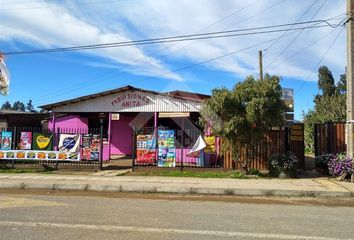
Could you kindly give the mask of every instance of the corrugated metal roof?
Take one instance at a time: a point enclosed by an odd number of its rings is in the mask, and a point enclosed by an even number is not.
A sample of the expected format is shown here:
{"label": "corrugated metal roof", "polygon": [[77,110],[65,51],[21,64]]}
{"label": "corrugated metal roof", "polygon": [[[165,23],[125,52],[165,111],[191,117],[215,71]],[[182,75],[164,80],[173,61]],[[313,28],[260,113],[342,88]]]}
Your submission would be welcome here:
{"label": "corrugated metal roof", "polygon": [[39,107],[46,110],[52,110],[59,107],[92,99],[109,95],[111,95],[127,91],[135,91],[153,94],[153,95],[157,95],[168,96],[177,99],[191,100],[197,102],[202,102],[202,100],[211,96],[196,93],[193,98],[193,93],[181,91],[175,91],[163,93],[155,91],[138,88],[128,85],[127,86],[102,92],[88,95],[75,98],[55,103],[54,103],[41,106]]}
{"label": "corrugated metal roof", "polygon": [[181,94],[186,92],[177,91],[170,93],[164,93],[136,88],[131,86],[127,86],[121,88],[81,97],[69,100],[42,106],[41,107],[47,110],[51,110],[54,112],[62,113],[85,112],[199,112],[203,101],[204,100],[197,96],[193,97],[191,92],[188,96],[182,96],[176,95],[177,92]]}

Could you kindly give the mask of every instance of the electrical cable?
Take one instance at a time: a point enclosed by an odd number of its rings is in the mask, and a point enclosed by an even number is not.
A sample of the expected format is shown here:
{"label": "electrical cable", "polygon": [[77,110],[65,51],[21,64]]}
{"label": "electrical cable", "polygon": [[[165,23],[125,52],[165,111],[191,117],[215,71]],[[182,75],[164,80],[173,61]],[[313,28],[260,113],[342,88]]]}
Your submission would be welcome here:
{"label": "electrical cable", "polygon": [[[328,26],[334,28],[339,26],[331,24],[329,20],[314,20],[316,21],[311,21],[296,23],[283,24],[243,29],[238,29],[226,31],[212,32],[206,33],[185,35],[168,37],[164,37],[148,39],[140,40],[107,43],[77,46],[56,48],[40,49],[23,51],[5,52],[1,53],[6,56],[13,55],[36,54],[42,53],[59,52],[75,51],[84,50],[105,48],[120,47],[161,43],[172,42],[188,41],[220,38],[241,36],[256,35],[258,34],[273,33],[303,29],[324,27]],[[303,27],[272,30],[265,31],[251,32],[247,32],[244,31],[251,31],[264,29],[277,28],[288,26],[309,24],[307,23],[325,23],[322,25],[314,25]],[[246,32],[243,33],[236,33],[236,32]]]}
{"label": "electrical cable", "polygon": [[296,96],[298,92],[302,89],[307,82],[318,68],[319,66],[330,50],[334,45],[337,40],[342,32],[344,28],[344,26],[338,33],[337,35],[332,42],[325,52],[322,56],[321,58],[312,71],[304,81],[303,79],[303,83],[300,86],[295,92],[294,96]]}
{"label": "electrical cable", "polygon": [[[269,51],[270,49],[271,48],[281,40],[286,33],[287,32],[284,32],[281,37],[282,38],[280,38],[276,41],[272,43],[266,48],[264,50],[263,57],[265,57]],[[299,22],[310,10],[315,4],[317,1],[318,0],[314,0],[310,5],[296,21],[297,22]]]}
{"label": "electrical cable", "polygon": [[[145,77],[136,81],[134,81],[126,84],[132,84],[136,83],[149,79],[159,77],[172,73],[180,72],[181,71],[195,67],[214,61],[243,51],[260,46],[261,45],[268,43],[277,39],[279,37],[274,38],[260,43],[259,43],[240,49],[221,55],[220,56],[205,60],[205,61],[200,62],[196,63],[172,70],[153,76]],[[36,105],[42,105],[45,103],[43,102],[41,103],[33,103]],[[294,33],[296,32],[289,32],[289,35]],[[96,83],[91,84],[92,85]]]}
{"label": "electrical cable", "polygon": [[[264,72],[275,62],[279,59],[279,57],[285,53],[295,41],[299,38],[302,33],[302,31],[300,31],[285,47],[268,65],[264,68]],[[309,21],[310,21],[315,17],[325,4],[327,1],[328,0],[324,0],[320,6],[315,13],[314,13]]]}

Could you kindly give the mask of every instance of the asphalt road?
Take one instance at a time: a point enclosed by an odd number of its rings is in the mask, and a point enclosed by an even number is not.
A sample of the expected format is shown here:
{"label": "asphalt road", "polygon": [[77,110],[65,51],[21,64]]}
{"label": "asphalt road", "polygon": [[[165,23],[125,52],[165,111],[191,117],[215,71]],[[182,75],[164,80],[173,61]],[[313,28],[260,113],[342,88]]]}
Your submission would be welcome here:
{"label": "asphalt road", "polygon": [[279,239],[318,239],[322,240],[341,239],[354,239],[354,207],[338,206],[325,206],[307,202],[290,199],[284,199],[280,201],[258,201],[244,199],[239,201],[210,199],[189,199],[177,198],[143,199],[138,196],[132,197],[126,197],[122,196],[118,198],[91,196],[46,195],[10,194],[0,193],[0,239],[12,240],[25,239],[47,240],[56,239],[179,239]]}

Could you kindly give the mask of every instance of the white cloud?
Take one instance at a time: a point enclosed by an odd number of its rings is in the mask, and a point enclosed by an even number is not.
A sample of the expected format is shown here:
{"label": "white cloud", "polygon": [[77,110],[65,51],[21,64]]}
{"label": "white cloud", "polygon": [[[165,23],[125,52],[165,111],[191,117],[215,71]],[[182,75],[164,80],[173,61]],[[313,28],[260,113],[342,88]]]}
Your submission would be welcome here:
{"label": "white cloud", "polygon": [[[92,23],[86,22],[70,14],[64,7],[57,8],[41,8],[32,10],[4,11],[1,16],[0,27],[1,31],[0,40],[15,40],[20,41],[28,45],[34,45],[38,47],[76,46],[78,45],[97,44],[111,42],[129,41],[132,40],[125,36],[125,32],[106,32]],[[168,69],[163,63],[151,56],[146,55],[144,51],[134,46],[129,47],[92,50],[84,52],[91,54],[107,59],[118,64],[123,64],[126,70],[134,74],[152,76],[166,73],[163,77],[176,80],[182,80],[177,74],[169,73]]]}
{"label": "white cloud", "polygon": [[[62,46],[109,42],[197,33],[201,31],[214,31],[295,22],[309,7],[314,1],[305,1],[300,6],[298,0],[291,0],[277,1],[273,0],[247,1],[217,0],[181,0],[177,1],[169,0],[133,0],[102,4],[72,5],[61,8],[43,8],[32,11],[4,11],[1,18],[0,27],[4,33],[0,37],[5,40],[13,39],[27,41],[40,46]],[[100,66],[113,66],[115,62],[130,73],[150,76],[168,72],[168,67],[166,62],[175,61],[185,62],[185,65],[200,62],[226,54],[282,35],[282,33],[214,39],[180,43],[172,43],[150,46],[95,50],[88,53],[106,58],[107,62]],[[285,77],[306,78],[317,64],[337,33],[333,33],[293,58],[289,58],[292,54],[317,39],[332,29],[327,29],[306,30],[269,69],[270,73],[277,74]],[[245,51],[239,52],[227,57],[205,64],[208,68],[232,73],[238,76],[244,76],[257,72],[258,64],[258,50],[267,48],[270,43]],[[346,64],[344,31],[332,49],[327,55],[322,64],[327,64],[336,76],[342,73]],[[345,12],[345,0],[328,1],[314,19],[323,19],[338,15]],[[265,66],[275,58],[296,35],[292,34],[283,38],[268,51],[264,60]],[[318,1],[300,21],[309,20],[323,2]],[[179,80],[182,78],[178,75],[170,73],[163,77]],[[254,2],[252,6],[246,7]],[[170,67],[174,69],[179,67]]]}

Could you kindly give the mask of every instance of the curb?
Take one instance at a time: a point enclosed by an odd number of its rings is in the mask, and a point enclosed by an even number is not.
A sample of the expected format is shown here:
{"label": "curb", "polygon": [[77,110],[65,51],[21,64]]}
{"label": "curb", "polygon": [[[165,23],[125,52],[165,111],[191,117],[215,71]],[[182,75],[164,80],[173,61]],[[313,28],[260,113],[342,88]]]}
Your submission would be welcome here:
{"label": "curb", "polygon": [[305,190],[294,190],[272,189],[252,189],[208,188],[205,187],[199,188],[184,186],[161,186],[151,185],[143,186],[139,184],[117,184],[113,185],[107,184],[98,184],[76,183],[75,184],[39,182],[4,182],[0,184],[0,190],[7,190],[12,189],[16,190],[27,189],[53,190],[66,191],[79,191],[102,192],[111,192],[146,193],[159,193],[182,194],[218,195],[248,196],[259,197],[269,197],[271,196],[288,197],[354,197],[354,193],[347,191],[327,191]]}

